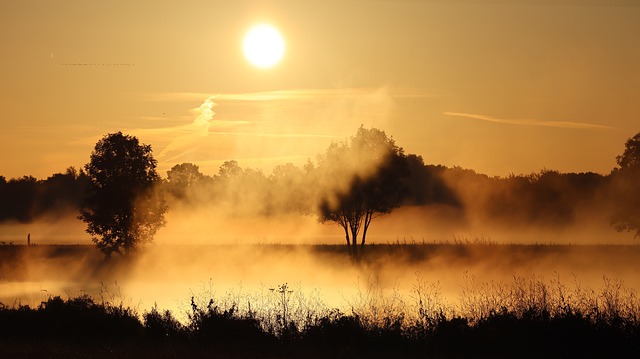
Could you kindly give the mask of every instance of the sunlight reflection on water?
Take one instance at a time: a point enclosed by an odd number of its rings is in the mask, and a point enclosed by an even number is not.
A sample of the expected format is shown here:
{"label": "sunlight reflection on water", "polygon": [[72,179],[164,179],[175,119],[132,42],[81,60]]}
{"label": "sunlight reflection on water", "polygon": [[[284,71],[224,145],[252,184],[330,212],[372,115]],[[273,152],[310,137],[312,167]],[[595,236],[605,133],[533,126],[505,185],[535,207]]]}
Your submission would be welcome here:
{"label": "sunlight reflection on water", "polygon": [[341,246],[168,246],[152,246],[134,261],[119,265],[103,265],[99,254],[91,247],[42,246],[36,249],[24,247],[14,254],[15,279],[6,271],[0,284],[0,302],[10,306],[21,305],[37,306],[48,298],[57,295],[66,298],[87,294],[99,303],[103,301],[136,309],[140,315],[155,306],[172,311],[177,318],[185,320],[192,296],[204,303],[213,296],[217,304],[223,306],[235,301],[241,309],[279,300],[271,289],[285,283],[295,295],[327,308],[338,308],[348,313],[351,307],[373,295],[393,296],[398,294],[407,305],[415,300],[415,287],[419,282],[436,283],[444,302],[455,305],[463,288],[465,275],[473,275],[477,282],[512,282],[514,276],[526,277],[536,276],[547,281],[557,278],[570,287],[576,279],[581,285],[597,288],[602,285],[603,276],[623,281],[626,288],[640,288],[640,280],[633,269],[640,258],[640,246],[517,246],[485,245],[475,246],[429,245],[425,246],[381,245],[368,247],[363,262],[355,263],[346,256]]}

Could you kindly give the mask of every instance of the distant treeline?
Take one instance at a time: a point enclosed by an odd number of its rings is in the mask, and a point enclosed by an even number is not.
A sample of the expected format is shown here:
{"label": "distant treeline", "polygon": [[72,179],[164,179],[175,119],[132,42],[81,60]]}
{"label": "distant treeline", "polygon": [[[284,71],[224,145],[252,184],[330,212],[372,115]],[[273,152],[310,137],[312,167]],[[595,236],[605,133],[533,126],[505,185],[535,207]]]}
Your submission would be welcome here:
{"label": "distant treeline", "polygon": [[[401,176],[404,189],[401,193],[403,206],[435,206],[446,209],[452,219],[464,221],[471,218],[492,223],[563,226],[572,224],[581,214],[608,220],[638,192],[636,175],[614,170],[608,175],[593,173],[561,173],[552,169],[526,175],[510,175],[506,177],[492,177],[467,169],[425,164],[420,156],[410,154],[404,157],[406,165]],[[205,207],[220,208],[230,215],[245,216],[268,216],[293,213],[316,214],[317,198],[314,192],[318,179],[314,177],[315,166],[310,162],[302,168],[289,164],[278,166],[268,175],[258,170],[240,167],[236,161],[227,161],[220,168],[218,173],[212,176],[201,173],[196,165],[189,163],[178,164],[170,170],[160,186],[171,211]],[[88,187],[88,179],[84,172],[71,167],[64,173],[57,173],[42,181],[30,176],[8,180],[0,175],[0,221],[15,221],[26,223],[48,216],[53,218],[77,214]]]}
{"label": "distant treeline", "polygon": [[31,176],[25,176],[8,180],[4,176],[0,176],[0,221],[15,221],[27,223],[45,216],[61,217],[66,216],[71,212],[78,213],[81,202],[86,195],[88,180],[82,171],[78,171],[70,166],[65,173],[57,173],[44,180],[39,180]]}

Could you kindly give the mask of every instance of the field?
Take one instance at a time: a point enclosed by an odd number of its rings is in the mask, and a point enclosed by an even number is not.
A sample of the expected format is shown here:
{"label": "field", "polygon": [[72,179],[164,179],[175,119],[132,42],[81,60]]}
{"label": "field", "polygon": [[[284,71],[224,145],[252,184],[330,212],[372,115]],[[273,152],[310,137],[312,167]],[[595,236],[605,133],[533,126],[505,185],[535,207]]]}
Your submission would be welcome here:
{"label": "field", "polygon": [[[561,356],[584,352],[571,340],[582,341],[594,336],[609,335],[596,346],[597,353],[627,349],[639,342],[640,306],[636,293],[640,280],[635,269],[640,257],[640,246],[615,245],[503,245],[480,239],[447,243],[401,243],[368,245],[361,261],[353,262],[342,245],[237,245],[191,246],[159,245],[146,248],[135,258],[105,260],[93,246],[0,246],[0,298],[4,313],[17,313],[28,308],[34,313],[45,313],[48,307],[70,305],[86,309],[93,305],[137,325],[141,337],[154,318],[176,330],[163,336],[175,339],[173,348],[191,345],[194,341],[215,342],[199,321],[218,320],[216,325],[235,325],[265,340],[265,353],[289,356],[308,355],[311,347],[325,343],[325,355],[334,356],[341,348],[354,355],[370,355],[376,341],[387,342],[384,350],[373,351],[383,357],[410,356],[431,353],[444,357],[473,355],[508,356],[530,353],[545,355],[556,346]],[[218,349],[225,355],[254,356],[261,352],[247,351],[241,339],[234,338],[237,348]],[[333,338],[341,329],[351,340],[346,342]],[[4,334],[11,336],[11,325],[4,325]],[[130,344],[132,352],[143,349],[137,344]],[[211,353],[197,345],[198,354]],[[490,348],[491,340],[504,349]],[[21,343],[18,334],[10,343]],[[448,351],[445,342],[454,345]],[[457,348],[466,341],[469,346]]]}

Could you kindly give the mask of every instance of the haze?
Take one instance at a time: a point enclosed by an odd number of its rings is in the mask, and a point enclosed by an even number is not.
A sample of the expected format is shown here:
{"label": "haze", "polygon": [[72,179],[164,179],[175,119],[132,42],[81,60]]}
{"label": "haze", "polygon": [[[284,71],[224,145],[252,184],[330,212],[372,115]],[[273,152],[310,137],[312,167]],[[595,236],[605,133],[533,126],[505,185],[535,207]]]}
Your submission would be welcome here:
{"label": "haze", "polygon": [[[640,283],[633,269],[639,255],[633,234],[613,231],[610,220],[622,192],[609,178],[627,139],[638,132],[640,105],[640,5],[626,0],[412,1],[102,1],[0,1],[0,175],[8,179],[31,175],[42,180],[71,166],[81,169],[96,143],[105,134],[121,131],[151,145],[163,180],[176,164],[193,163],[213,182],[226,160],[266,181],[277,165],[302,167],[314,163],[330,145],[352,136],[359,127],[382,129],[408,154],[420,156],[429,171],[428,201],[406,205],[372,222],[364,264],[347,258],[342,229],[334,224],[319,224],[317,213],[283,212],[292,186],[283,189],[255,184],[197,188],[184,200],[170,203],[166,226],[159,230],[153,244],[131,263],[110,266],[92,246],[46,246],[50,244],[92,244],[74,207],[56,207],[33,218],[0,222],[0,241],[12,262],[0,262],[0,302],[35,303],[48,294],[85,292],[101,296],[101,282],[147,309],[155,302],[165,308],[181,309],[176,303],[212,282],[219,294],[243,286],[252,292],[290,282],[301,292],[320,288],[328,305],[347,307],[359,283],[377,282],[387,292],[396,286],[407,296],[418,273],[431,282],[440,281],[447,300],[457,297],[467,272],[483,281],[508,280],[513,274],[571,281],[573,275],[588,286],[599,287],[603,275],[625,281],[633,291]],[[276,66],[258,69],[244,58],[242,44],[247,30],[263,22],[278,28],[286,44],[286,54]],[[345,189],[355,173],[373,172],[344,160],[350,172],[321,184]],[[551,194],[543,198],[531,187],[546,174]],[[15,256],[13,245],[26,243],[27,232],[34,244]]]}
{"label": "haze", "polygon": [[[40,178],[86,163],[93,144],[106,132],[128,132],[153,146],[163,174],[176,163],[194,162],[205,172],[214,173],[224,160],[235,159],[242,165],[269,170],[276,164],[290,162],[299,165],[325,148],[330,140],[342,140],[362,124],[387,130],[408,152],[422,155],[427,163],[466,167],[490,175],[529,173],[548,168],[561,171],[609,173],[626,139],[637,131],[640,45],[634,38],[640,31],[640,8],[632,1],[481,1],[404,1],[272,1],[195,1],[167,2],[3,1],[0,7],[0,36],[4,52],[0,60],[0,154],[0,170],[8,178],[30,175]],[[242,38],[251,25],[264,22],[274,24],[286,38],[287,55],[277,67],[265,71],[251,66],[242,55]]]}

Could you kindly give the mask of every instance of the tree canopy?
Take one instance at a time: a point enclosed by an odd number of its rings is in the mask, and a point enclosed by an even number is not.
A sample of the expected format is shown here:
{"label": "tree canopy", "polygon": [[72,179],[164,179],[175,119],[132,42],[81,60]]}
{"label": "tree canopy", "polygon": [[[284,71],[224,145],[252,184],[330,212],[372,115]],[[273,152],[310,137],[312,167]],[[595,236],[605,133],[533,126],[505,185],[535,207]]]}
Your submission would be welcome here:
{"label": "tree canopy", "polygon": [[[320,222],[335,222],[343,228],[349,252],[357,259],[359,250],[357,243],[358,235],[361,234],[360,252],[365,244],[367,232],[372,221],[377,216],[389,213],[401,204],[405,190],[402,180],[408,173],[406,158],[402,148],[396,146],[395,141],[380,130],[360,127],[355,136],[344,142],[332,144],[324,155],[319,157],[318,170],[324,180],[329,181],[328,188],[320,202]],[[345,181],[335,183],[338,178]]]}
{"label": "tree canopy", "polygon": [[184,199],[191,189],[201,181],[204,179],[204,175],[199,171],[199,167],[197,165],[190,163],[181,163],[173,166],[167,173],[167,180],[168,188],[171,194],[179,198]]}
{"label": "tree canopy", "polygon": [[[0,176],[0,223],[29,223],[75,217],[80,209],[96,244],[104,245],[106,252],[125,252],[123,231],[109,233],[109,226],[130,227],[103,220],[117,213],[114,208],[130,208],[117,220],[123,223],[135,212],[136,224],[145,217],[143,208],[150,209],[146,217],[152,224],[154,218],[163,223],[166,206],[157,193],[164,194],[173,211],[202,210],[209,215],[250,218],[255,217],[274,218],[279,216],[316,215],[321,222],[335,223],[344,228],[347,244],[355,246],[354,230],[366,240],[368,225],[374,217],[387,213],[399,205],[424,207],[442,223],[466,225],[481,223],[498,227],[535,226],[560,229],[578,225],[586,218],[604,225],[612,224],[617,231],[629,231],[640,237],[640,134],[628,139],[620,156],[616,158],[618,165],[610,174],[584,173],[563,173],[545,169],[535,173],[493,177],[458,167],[425,164],[421,156],[405,153],[382,130],[360,128],[354,137],[330,145],[314,162],[310,160],[301,168],[289,163],[277,166],[268,175],[254,169],[241,167],[235,160],[226,161],[214,175],[203,174],[194,163],[175,164],[168,172],[161,191],[150,191],[159,181],[150,146],[140,144],[135,138],[120,133],[108,135],[96,144],[91,163],[79,170],[71,167],[44,180],[30,176],[7,178]],[[148,228],[144,238],[151,239],[160,226]],[[360,217],[367,207],[380,209],[367,216]],[[141,206],[146,196],[150,205]],[[14,240],[12,236],[2,235],[3,239]],[[89,225],[95,219],[97,224]]]}
{"label": "tree canopy", "polygon": [[616,160],[621,170],[640,170],[640,132],[633,137],[628,139],[625,144],[625,149],[622,155],[617,156]]}
{"label": "tree canopy", "polygon": [[635,237],[640,239],[640,132],[633,137],[628,139],[625,144],[625,149],[622,155],[617,156],[616,160],[620,168],[613,173],[614,177],[614,186],[617,204],[617,209],[612,220],[612,224],[617,231],[622,231],[635,232]]}
{"label": "tree canopy", "polygon": [[154,191],[154,186],[161,181],[156,171],[157,161],[153,158],[151,146],[139,143],[138,138],[117,132],[105,136],[96,144],[89,161],[84,168],[90,182],[88,195],[81,208],[79,218],[87,223],[87,231],[98,248],[107,255],[114,253],[126,254],[135,250],[139,245],[151,242],[157,230],[165,224],[164,214],[167,208],[164,199]]}

